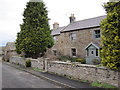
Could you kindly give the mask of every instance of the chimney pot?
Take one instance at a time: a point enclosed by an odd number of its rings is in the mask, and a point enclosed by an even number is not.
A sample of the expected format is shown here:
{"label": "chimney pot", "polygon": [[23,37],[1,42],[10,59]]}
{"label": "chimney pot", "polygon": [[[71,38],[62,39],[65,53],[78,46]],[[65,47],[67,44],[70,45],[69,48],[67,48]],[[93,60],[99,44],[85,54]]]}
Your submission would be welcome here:
{"label": "chimney pot", "polygon": [[70,22],[71,23],[75,22],[75,18],[76,19],[74,15],[75,14],[71,14],[70,18],[69,16]]}
{"label": "chimney pot", "polygon": [[53,30],[55,30],[59,28],[59,23],[57,22],[56,21],[53,25]]}

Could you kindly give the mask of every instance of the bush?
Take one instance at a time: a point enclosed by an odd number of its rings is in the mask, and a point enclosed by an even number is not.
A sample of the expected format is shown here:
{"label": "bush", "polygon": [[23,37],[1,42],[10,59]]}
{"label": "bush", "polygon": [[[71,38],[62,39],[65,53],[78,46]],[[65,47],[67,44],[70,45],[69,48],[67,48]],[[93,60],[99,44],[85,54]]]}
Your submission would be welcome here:
{"label": "bush", "polygon": [[82,58],[77,58],[76,62],[81,62],[81,64],[85,64],[86,62],[86,60]]}
{"label": "bush", "polygon": [[94,59],[92,60],[93,64],[98,65],[96,64],[100,64],[100,60],[96,59]]}
{"label": "bush", "polygon": [[103,22],[102,20],[100,25],[101,27],[101,35],[102,33],[101,40],[101,47],[102,49],[100,54],[101,60],[101,64],[102,62],[103,66],[105,66],[111,69],[119,70],[120,68],[120,1],[118,2],[109,2],[104,5],[105,10],[107,14],[106,19],[103,19]]}
{"label": "bush", "polygon": [[61,61],[65,61],[69,60],[70,57],[68,56],[60,56],[57,58]]}
{"label": "bush", "polygon": [[26,62],[26,67],[31,67],[31,62],[32,61],[28,60]]}
{"label": "bush", "polygon": [[9,59],[7,59],[6,62],[9,62]]}
{"label": "bush", "polygon": [[77,58],[75,58],[68,56],[61,56],[57,58],[61,61],[65,61],[66,62],[67,61],[76,62]]}
{"label": "bush", "polygon": [[72,62],[76,62],[77,60],[77,58],[74,58],[72,57],[68,59]]}
{"label": "bush", "polygon": [[79,58],[67,56],[60,56],[57,58],[61,61],[65,61],[66,63],[66,61],[77,62],[81,62],[83,64],[87,63],[86,62],[86,60],[82,58]]}

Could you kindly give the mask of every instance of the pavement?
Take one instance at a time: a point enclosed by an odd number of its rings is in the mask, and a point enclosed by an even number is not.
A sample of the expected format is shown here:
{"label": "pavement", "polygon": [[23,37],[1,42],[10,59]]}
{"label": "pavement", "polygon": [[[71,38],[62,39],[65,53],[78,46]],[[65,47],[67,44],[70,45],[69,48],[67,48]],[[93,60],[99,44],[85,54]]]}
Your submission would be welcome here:
{"label": "pavement", "polygon": [[100,88],[94,87],[91,86],[90,83],[82,82],[74,80],[69,79],[62,76],[54,75],[56,74],[51,74],[47,72],[34,71],[32,68],[27,68],[19,65],[13,64],[7,62],[3,62],[3,63],[18,69],[29,73],[43,79],[48,81],[61,87],[66,88],[78,89],[81,88],[91,89],[95,89],[100,90],[98,89],[102,90]]}

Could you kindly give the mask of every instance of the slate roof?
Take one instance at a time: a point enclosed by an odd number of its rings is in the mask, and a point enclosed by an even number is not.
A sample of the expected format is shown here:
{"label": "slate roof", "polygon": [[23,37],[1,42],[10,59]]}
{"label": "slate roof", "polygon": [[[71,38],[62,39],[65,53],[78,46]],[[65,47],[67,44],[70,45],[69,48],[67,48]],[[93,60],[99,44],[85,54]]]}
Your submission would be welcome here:
{"label": "slate roof", "polygon": [[102,16],[101,16],[87,19],[78,21],[71,23],[65,27],[61,27],[56,30],[54,30],[52,31],[52,35],[58,35],[61,33],[59,32],[64,32],[77,30],[81,30],[82,29],[95,27],[100,26],[100,22],[105,18],[106,18],[106,15]]}
{"label": "slate roof", "polygon": [[65,31],[63,32],[68,31],[76,30],[80,29],[78,30],[82,29],[94,27],[100,26],[101,19],[102,21],[105,17],[106,19],[106,16],[100,16],[98,17],[92,18],[83,20],[77,21],[73,23],[71,23],[63,30],[62,31],[62,32]]}
{"label": "slate roof", "polygon": [[65,27],[66,26],[62,27],[57,28],[59,29],[54,30],[53,29],[51,35],[55,36],[53,35],[59,35],[60,34],[60,30],[61,32]]}

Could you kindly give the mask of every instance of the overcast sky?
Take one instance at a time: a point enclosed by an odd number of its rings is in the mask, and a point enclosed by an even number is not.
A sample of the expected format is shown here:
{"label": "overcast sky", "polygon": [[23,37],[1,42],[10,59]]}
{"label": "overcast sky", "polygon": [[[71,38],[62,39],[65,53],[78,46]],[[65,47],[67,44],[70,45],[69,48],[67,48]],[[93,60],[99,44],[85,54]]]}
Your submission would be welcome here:
{"label": "overcast sky", "polygon": [[[52,24],[55,22],[57,22],[61,25],[59,26],[64,26],[68,24],[69,24],[69,16],[72,14],[74,14],[76,18],[76,21],[85,19],[99,16],[104,15],[105,15],[105,11],[102,6],[104,2],[110,1],[108,0],[43,0],[45,3],[48,11],[48,16],[51,20],[50,21],[50,25],[52,29]],[[22,17],[23,19],[22,13],[23,15],[24,8],[26,8],[26,3],[30,0],[1,0],[0,5],[0,46],[4,46],[6,43],[7,42],[11,42],[15,41],[17,33],[18,32],[20,31],[20,27],[19,26],[22,22]]]}

